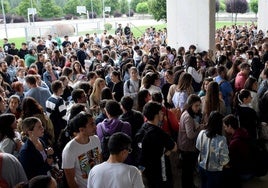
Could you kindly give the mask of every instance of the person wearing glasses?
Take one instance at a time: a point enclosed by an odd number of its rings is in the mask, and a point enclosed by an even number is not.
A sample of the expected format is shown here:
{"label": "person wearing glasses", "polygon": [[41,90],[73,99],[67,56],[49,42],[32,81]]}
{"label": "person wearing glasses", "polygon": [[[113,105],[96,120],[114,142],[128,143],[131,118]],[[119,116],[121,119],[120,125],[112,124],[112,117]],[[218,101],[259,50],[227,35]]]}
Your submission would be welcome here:
{"label": "person wearing glasses", "polygon": [[108,148],[110,153],[109,157],[107,161],[93,167],[89,174],[87,184],[87,188],[109,187],[114,188],[123,187],[144,188],[141,175],[138,169],[134,166],[128,165],[123,163],[132,151],[131,144],[131,138],[126,134],[121,132],[117,132],[112,135],[109,140],[108,144]]}

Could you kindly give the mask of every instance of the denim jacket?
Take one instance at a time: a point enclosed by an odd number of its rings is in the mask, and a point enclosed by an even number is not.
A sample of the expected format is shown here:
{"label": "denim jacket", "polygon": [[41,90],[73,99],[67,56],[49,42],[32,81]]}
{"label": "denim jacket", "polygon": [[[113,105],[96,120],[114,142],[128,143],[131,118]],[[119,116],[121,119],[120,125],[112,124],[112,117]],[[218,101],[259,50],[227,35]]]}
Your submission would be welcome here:
{"label": "denim jacket", "polygon": [[199,166],[208,171],[222,171],[224,165],[226,165],[229,161],[229,152],[227,142],[225,137],[224,136],[216,135],[216,136],[212,138],[208,138],[206,134],[206,130],[202,130],[199,134],[197,138],[196,144],[196,148],[200,151],[198,159],[199,165]]}

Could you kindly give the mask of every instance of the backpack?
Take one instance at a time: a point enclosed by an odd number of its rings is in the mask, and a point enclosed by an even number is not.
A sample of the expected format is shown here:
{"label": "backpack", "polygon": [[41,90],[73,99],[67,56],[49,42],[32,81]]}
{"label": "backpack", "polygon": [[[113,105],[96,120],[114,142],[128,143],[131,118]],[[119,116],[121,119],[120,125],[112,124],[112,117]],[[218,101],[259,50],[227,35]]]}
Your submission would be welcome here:
{"label": "backpack", "polygon": [[148,133],[154,129],[154,127],[152,126],[148,126],[147,123],[144,123],[143,125],[136,134],[135,137],[134,142],[134,146],[133,151],[135,156],[135,160],[134,162],[136,166],[142,166],[142,145],[143,141],[146,137]]}
{"label": "backpack", "polygon": [[3,155],[4,154],[0,153],[0,188],[9,188],[9,184],[7,182],[2,176],[2,167],[3,159]]}
{"label": "backpack", "polygon": [[[130,83],[131,85],[130,80],[129,78],[126,82],[128,90],[130,87]],[[139,80],[139,89],[141,85],[141,80]]]}
{"label": "backpack", "polygon": [[[100,126],[103,136],[102,140],[101,138],[101,143],[102,153],[103,161],[107,161],[109,157],[110,153],[108,148],[108,144],[111,134],[110,134],[106,132],[105,131],[102,125]],[[120,122],[120,129],[115,131],[114,133],[119,132],[122,130],[123,124],[121,120]]]}

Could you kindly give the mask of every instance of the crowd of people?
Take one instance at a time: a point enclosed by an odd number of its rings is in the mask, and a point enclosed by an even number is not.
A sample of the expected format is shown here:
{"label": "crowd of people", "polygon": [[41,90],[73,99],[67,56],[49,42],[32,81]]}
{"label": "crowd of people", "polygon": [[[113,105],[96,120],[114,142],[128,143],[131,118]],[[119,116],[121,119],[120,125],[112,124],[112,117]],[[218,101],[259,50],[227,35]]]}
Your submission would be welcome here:
{"label": "crowd of people", "polygon": [[22,43],[21,48],[17,49],[14,43],[5,38],[3,47],[0,47],[0,148],[3,159],[15,165],[9,170],[15,172],[12,176],[3,169],[7,163],[3,164],[1,176],[6,179],[10,187],[29,180],[27,185],[20,184],[21,187],[55,187],[58,179],[51,177],[51,169],[59,168],[64,170],[64,178],[60,182],[62,186],[71,188],[128,187],[170,188],[175,187],[192,188],[200,186],[204,188],[225,187],[242,187],[242,181],[259,175],[256,152],[253,148],[261,146],[266,149],[268,135],[265,129],[268,122],[268,37],[253,24],[249,25],[224,27],[216,30],[215,41],[215,51],[208,49],[198,50],[195,45],[176,49],[167,45],[168,38],[166,29],[158,30],[152,27],[148,28],[140,38],[134,37],[128,24],[123,28],[120,23],[114,34],[108,32],[87,34],[71,42],[68,35],[62,39],[49,35],[45,37],[32,37],[29,43]]}

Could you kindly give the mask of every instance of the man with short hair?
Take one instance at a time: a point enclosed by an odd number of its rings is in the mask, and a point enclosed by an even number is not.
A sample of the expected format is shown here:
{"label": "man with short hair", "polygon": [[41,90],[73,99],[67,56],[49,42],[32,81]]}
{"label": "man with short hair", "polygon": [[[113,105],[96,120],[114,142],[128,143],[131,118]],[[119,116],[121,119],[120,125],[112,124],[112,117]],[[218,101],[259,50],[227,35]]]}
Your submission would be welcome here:
{"label": "man with short hair", "polygon": [[28,54],[27,44],[23,42],[21,45],[21,47],[18,53],[18,56],[22,59],[24,59],[25,55]]}
{"label": "man with short hair", "polygon": [[64,129],[67,124],[66,109],[65,103],[62,97],[60,96],[63,94],[64,88],[63,84],[61,81],[57,80],[53,82],[52,81],[51,89],[53,93],[47,100],[46,103],[46,113],[52,122],[53,124],[54,129],[55,141],[57,142],[59,136],[62,129]]}
{"label": "man with short hair", "polygon": [[90,172],[88,178],[87,188],[113,187],[120,188],[126,188],[130,187],[135,188],[144,188],[141,175],[139,171],[136,167],[129,165],[123,163],[131,152],[132,151],[131,144],[131,138],[127,135],[123,133],[119,132],[114,134],[109,138],[108,146],[110,153],[109,159],[101,164],[95,166]]}
{"label": "man with short hair", "polygon": [[249,76],[251,69],[249,64],[247,63],[242,63],[240,66],[240,72],[238,72],[235,78],[235,90],[238,91],[239,91],[244,88],[244,85],[246,81]]}
{"label": "man with short hair", "polygon": [[87,188],[87,183],[88,175],[94,165],[101,163],[102,159],[101,154],[101,147],[99,138],[95,135],[96,127],[92,115],[82,112],[73,117],[69,124],[76,135],[72,140],[68,142],[64,149],[62,153],[62,167],[64,170],[67,182],[70,188]]}
{"label": "man with short hair", "polygon": [[[108,118],[106,119],[102,122],[97,125],[97,130],[96,132],[101,141],[103,141],[103,138],[107,136],[107,135],[111,136],[113,133],[117,132],[121,132],[125,133],[130,136],[131,136],[131,127],[129,123],[121,121],[118,117],[122,114],[122,109],[121,111],[120,104],[116,101],[112,100],[108,100],[106,103],[105,107],[105,111]],[[105,153],[102,153],[104,161],[105,160],[107,160],[109,156],[109,153],[106,151],[102,151]]]}
{"label": "man with short hair", "polygon": [[50,91],[49,90],[42,87],[40,87],[37,85],[37,81],[35,76],[33,75],[27,75],[25,79],[27,85],[29,89],[25,94],[25,97],[32,97],[44,108],[42,109],[46,109],[46,101],[51,95]]}
{"label": "man with short hair", "polygon": [[147,121],[140,130],[147,130],[141,141],[141,143],[137,146],[141,148],[141,152],[140,161],[138,162],[139,168],[143,171],[143,175],[147,181],[148,187],[159,188],[168,187],[172,187],[172,183],[170,175],[172,170],[165,165],[169,163],[167,156],[169,156],[171,152],[177,151],[177,144],[173,141],[169,135],[162,130],[159,126],[163,120],[163,116],[162,105],[158,103],[154,102],[149,102],[144,106],[143,111],[143,115],[146,117]]}

